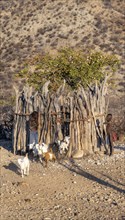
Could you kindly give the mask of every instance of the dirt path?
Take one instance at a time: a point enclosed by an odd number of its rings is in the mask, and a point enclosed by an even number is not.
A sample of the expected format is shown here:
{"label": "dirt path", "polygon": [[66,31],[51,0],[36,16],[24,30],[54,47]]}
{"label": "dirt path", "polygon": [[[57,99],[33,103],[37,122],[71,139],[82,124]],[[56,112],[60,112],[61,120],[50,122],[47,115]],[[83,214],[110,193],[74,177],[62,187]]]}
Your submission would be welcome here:
{"label": "dirt path", "polygon": [[120,145],[115,148],[115,154],[111,157],[103,155],[96,155],[87,157],[81,160],[63,160],[59,165],[58,161],[54,164],[50,162],[48,168],[44,168],[39,162],[30,162],[30,176],[23,178],[21,177],[17,166],[17,160],[20,156],[15,156],[9,151],[2,147],[0,151],[1,159],[1,220],[66,220],[70,219],[75,220],[105,220],[103,219],[112,220],[117,219],[121,220],[125,219],[125,177],[124,173],[125,169],[125,145]]}

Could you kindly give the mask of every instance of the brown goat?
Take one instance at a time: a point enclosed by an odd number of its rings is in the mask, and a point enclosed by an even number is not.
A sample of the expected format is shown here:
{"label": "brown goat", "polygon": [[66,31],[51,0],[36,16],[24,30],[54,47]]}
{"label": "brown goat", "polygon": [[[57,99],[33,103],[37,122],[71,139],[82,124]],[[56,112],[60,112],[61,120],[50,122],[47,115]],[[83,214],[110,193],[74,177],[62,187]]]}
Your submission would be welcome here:
{"label": "brown goat", "polygon": [[54,161],[55,163],[56,157],[52,151],[52,150],[49,152],[44,153],[43,158],[46,164],[45,165],[46,168],[48,164],[48,161]]}

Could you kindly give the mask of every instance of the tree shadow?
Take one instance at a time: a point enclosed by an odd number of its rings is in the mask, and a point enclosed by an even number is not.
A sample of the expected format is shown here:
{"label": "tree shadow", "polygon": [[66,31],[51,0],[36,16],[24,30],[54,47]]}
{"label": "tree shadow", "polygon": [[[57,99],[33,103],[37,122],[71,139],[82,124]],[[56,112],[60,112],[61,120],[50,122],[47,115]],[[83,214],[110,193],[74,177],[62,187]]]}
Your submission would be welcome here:
{"label": "tree shadow", "polygon": [[115,183],[121,185],[121,186],[125,186],[125,184],[121,183],[120,182],[115,180],[110,176],[100,172],[96,170],[93,170],[96,172],[102,175]]}
{"label": "tree shadow", "polygon": [[83,176],[85,178],[98,183],[104,186],[109,187],[121,193],[125,193],[125,190],[121,189],[118,187],[99,178],[95,176],[94,175],[87,172],[82,169],[76,164],[74,160],[70,160],[70,165],[69,163],[65,163],[65,164],[62,162],[60,162],[60,166],[61,165],[73,172],[74,172],[79,175]]}
{"label": "tree shadow", "polygon": [[114,145],[114,149],[116,149],[120,150],[125,151],[125,147],[115,146]]}
{"label": "tree shadow", "polygon": [[4,165],[3,167],[8,170],[10,170],[14,172],[19,175],[20,175],[19,168],[16,164],[11,161],[9,164],[10,165]]}

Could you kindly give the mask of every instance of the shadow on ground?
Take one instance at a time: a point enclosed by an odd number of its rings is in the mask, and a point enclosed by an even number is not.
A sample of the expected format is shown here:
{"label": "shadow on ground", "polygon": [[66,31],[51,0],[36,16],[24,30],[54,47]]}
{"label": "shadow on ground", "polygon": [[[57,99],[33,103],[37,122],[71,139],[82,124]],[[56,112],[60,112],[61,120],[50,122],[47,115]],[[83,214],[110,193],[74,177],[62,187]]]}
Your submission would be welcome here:
{"label": "shadow on ground", "polygon": [[96,170],[93,170],[96,172],[107,178],[117,184],[122,185],[120,186],[125,186],[125,184],[123,184],[120,182],[115,180],[110,176],[100,172]]}
{"label": "shadow on ground", "polygon": [[11,162],[10,161],[9,165],[4,165],[3,167],[8,170],[12,171],[19,175],[20,175],[19,168],[15,163]]}
{"label": "shadow on ground", "polygon": [[120,150],[125,151],[125,147],[115,146],[114,145],[114,149],[116,149]]}
{"label": "shadow on ground", "polygon": [[85,178],[98,183],[104,186],[109,187],[121,193],[125,193],[125,190],[122,189],[114,185],[99,178],[87,172],[82,169],[81,168],[81,167],[76,164],[74,160],[70,160],[70,164],[68,163],[66,163],[60,162],[60,166],[61,165],[73,172],[74,172],[79,175],[83,176]]}
{"label": "shadow on ground", "polygon": [[12,141],[11,140],[7,140],[1,139],[0,142],[0,146],[1,146],[5,149],[12,152]]}

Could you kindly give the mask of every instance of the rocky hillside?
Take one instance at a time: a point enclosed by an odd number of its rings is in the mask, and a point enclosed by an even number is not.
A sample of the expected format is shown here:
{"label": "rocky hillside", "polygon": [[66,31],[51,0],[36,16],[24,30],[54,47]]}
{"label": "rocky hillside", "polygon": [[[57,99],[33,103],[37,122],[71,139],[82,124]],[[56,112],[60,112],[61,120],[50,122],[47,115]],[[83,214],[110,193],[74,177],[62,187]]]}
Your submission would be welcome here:
{"label": "rocky hillside", "polygon": [[120,107],[123,110],[122,104],[124,100],[123,96],[125,83],[124,68],[123,62],[124,54],[124,15],[125,7],[124,0],[50,0],[22,0],[18,1],[14,0],[1,0],[1,25],[2,29],[1,34],[1,60],[0,67],[1,65],[0,81],[2,82],[0,88],[0,102],[1,110],[5,111],[5,107],[11,106],[14,96],[13,85],[16,83],[20,84],[17,79],[14,79],[14,74],[20,70],[26,59],[39,53],[49,52],[53,53],[61,47],[68,46],[81,48],[86,51],[93,49],[100,50],[118,55],[122,62],[119,72],[114,77],[116,85],[110,96],[112,101],[115,98],[120,99],[119,103],[114,102],[112,109]]}

